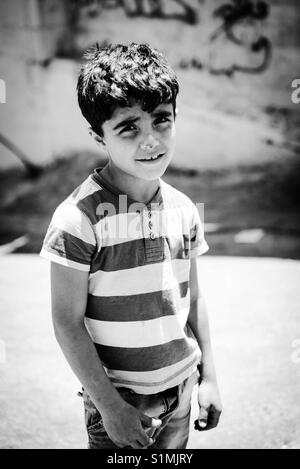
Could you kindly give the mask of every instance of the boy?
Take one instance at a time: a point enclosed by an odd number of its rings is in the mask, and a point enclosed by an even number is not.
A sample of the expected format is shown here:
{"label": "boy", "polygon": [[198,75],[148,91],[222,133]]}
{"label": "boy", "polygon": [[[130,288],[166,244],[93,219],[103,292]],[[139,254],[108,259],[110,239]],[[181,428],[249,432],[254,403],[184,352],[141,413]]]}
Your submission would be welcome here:
{"label": "boy", "polygon": [[[40,254],[51,260],[52,315],[56,337],[68,362],[82,384],[86,423],[90,448],[185,448],[188,440],[191,396],[194,385],[199,382],[199,425],[203,430],[217,426],[221,410],[221,405],[213,363],[205,305],[198,286],[196,257],[209,249],[204,238],[198,211],[189,198],[160,179],[172,158],[175,140],[175,115],[178,84],[175,74],[163,56],[148,46],[134,44],[97,47],[90,51],[78,79],[78,99],[81,110],[91,127],[91,132],[99,145],[107,152],[108,162],[104,168],[97,168],[55,211]],[[201,367],[201,380],[197,373]]]}

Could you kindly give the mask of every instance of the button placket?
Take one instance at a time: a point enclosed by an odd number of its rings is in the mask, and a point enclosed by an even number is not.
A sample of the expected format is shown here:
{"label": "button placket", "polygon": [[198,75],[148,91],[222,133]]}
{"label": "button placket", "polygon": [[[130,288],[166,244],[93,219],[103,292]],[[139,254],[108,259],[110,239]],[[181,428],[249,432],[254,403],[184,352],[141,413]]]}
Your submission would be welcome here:
{"label": "button placket", "polygon": [[143,213],[143,217],[144,221],[143,225],[144,231],[145,255],[146,262],[155,262],[163,260],[164,254],[162,239],[158,233],[157,220],[157,212],[153,211],[152,210],[151,206],[147,206]]}
{"label": "button placket", "polygon": [[151,240],[155,239],[155,236],[153,230],[152,232],[153,222],[151,220],[152,218],[151,205],[148,209],[147,207],[148,211],[148,217],[149,219],[148,226],[150,230],[149,236]]}

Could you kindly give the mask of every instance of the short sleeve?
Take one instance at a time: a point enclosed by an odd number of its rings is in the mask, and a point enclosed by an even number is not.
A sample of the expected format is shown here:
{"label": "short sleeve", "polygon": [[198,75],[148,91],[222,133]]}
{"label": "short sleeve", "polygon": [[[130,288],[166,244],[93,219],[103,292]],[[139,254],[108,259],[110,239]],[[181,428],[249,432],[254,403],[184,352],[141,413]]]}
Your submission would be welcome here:
{"label": "short sleeve", "polygon": [[56,263],[83,271],[90,271],[91,260],[96,249],[96,238],[93,228],[89,219],[76,205],[69,202],[64,202],[57,207],[54,213],[46,234],[40,254],[43,257]]}
{"label": "short sleeve", "polygon": [[203,254],[208,251],[209,247],[205,239],[204,234],[204,230],[197,207],[193,203],[192,216],[190,231],[190,250],[189,257],[193,258],[194,257],[199,256]]}

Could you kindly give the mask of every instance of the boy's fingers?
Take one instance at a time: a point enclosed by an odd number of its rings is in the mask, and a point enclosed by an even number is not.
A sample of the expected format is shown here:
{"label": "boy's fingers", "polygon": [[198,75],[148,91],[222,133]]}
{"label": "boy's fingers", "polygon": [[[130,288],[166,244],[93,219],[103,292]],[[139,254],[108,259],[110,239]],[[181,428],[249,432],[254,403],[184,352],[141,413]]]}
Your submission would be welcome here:
{"label": "boy's fingers", "polygon": [[144,444],[144,448],[146,448],[152,445],[155,441],[155,439],[151,438],[150,438],[148,443],[145,445]]}
{"label": "boy's fingers", "polygon": [[141,414],[141,421],[143,425],[149,427],[158,428],[162,423],[163,422],[159,419],[156,419],[148,416],[144,414]]}
{"label": "boy's fingers", "polygon": [[208,417],[206,421],[206,425],[204,425],[204,420],[200,426],[200,421],[199,419],[194,422],[196,431],[197,430],[209,430],[214,428],[218,425],[221,413],[223,413],[219,410],[217,410],[212,407],[209,407]]}
{"label": "boy's fingers", "polygon": [[142,439],[137,440],[130,445],[131,447],[135,449],[139,449],[148,448],[153,442],[154,441],[149,442],[145,444],[144,444],[139,441]]}
{"label": "boy's fingers", "polygon": [[213,428],[217,426],[220,418],[221,412],[222,411],[214,410],[214,409],[210,412],[208,424],[209,428]]}
{"label": "boy's fingers", "polygon": [[200,428],[205,428],[207,424],[207,422],[209,411],[209,407],[207,407],[201,406],[200,409],[199,413],[199,417],[198,419]]}
{"label": "boy's fingers", "polygon": [[152,422],[151,426],[154,428],[157,428],[161,426],[162,422],[160,419],[152,418]]}
{"label": "boy's fingers", "polygon": [[140,446],[141,447],[145,448],[148,447],[154,443],[154,439],[145,432],[145,430],[143,430],[137,435],[136,440]]}

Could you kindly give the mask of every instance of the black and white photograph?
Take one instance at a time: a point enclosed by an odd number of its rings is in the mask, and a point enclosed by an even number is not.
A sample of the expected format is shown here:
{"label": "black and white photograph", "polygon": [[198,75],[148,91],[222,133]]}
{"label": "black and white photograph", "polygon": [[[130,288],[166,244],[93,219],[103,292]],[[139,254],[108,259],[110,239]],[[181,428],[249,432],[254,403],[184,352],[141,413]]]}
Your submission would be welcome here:
{"label": "black and white photograph", "polygon": [[100,465],[123,464],[133,467],[192,465],[201,461],[201,450],[245,450],[300,449],[300,2],[292,0],[0,0],[0,449],[39,450],[100,450]]}

